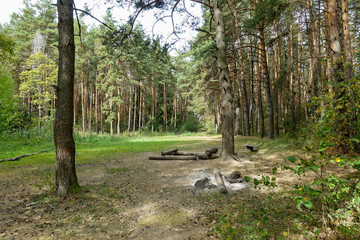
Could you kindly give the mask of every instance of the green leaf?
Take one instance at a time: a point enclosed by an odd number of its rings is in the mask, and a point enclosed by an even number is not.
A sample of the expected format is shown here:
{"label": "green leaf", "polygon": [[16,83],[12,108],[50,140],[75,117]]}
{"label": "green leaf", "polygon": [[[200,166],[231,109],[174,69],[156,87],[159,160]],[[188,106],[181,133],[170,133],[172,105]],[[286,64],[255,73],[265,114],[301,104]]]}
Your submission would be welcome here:
{"label": "green leaf", "polygon": [[302,203],[306,208],[311,209],[313,207],[313,203],[309,201],[303,201]]}
{"label": "green leaf", "polygon": [[251,178],[247,176],[244,176],[244,180],[247,182],[250,182]]}
{"label": "green leaf", "polygon": [[304,149],[308,151],[309,151],[313,150],[308,146],[305,146]]}
{"label": "green leaf", "polygon": [[277,171],[277,167],[273,167],[275,168],[272,168],[272,174],[275,175]]}
{"label": "green leaf", "polygon": [[286,159],[289,161],[293,163],[295,163],[297,160],[298,159],[294,156],[290,156]]}
{"label": "green leaf", "polygon": [[319,166],[311,166],[313,167],[309,168],[315,172],[317,172],[317,171],[319,168]]}

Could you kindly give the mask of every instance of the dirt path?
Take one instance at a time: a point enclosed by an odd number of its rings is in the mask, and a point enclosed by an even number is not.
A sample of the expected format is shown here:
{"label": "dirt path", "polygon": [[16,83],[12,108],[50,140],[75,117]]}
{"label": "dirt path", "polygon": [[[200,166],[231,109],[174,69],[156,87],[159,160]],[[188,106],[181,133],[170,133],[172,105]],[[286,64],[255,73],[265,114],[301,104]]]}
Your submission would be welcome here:
{"label": "dirt path", "polygon": [[77,166],[78,176],[81,185],[85,191],[63,200],[43,192],[53,183],[51,178],[43,183],[44,190],[34,190],[34,185],[39,182],[39,176],[48,170],[31,167],[26,167],[0,177],[0,200],[2,204],[0,208],[0,239],[211,239],[215,222],[209,221],[209,214],[216,214],[217,209],[216,199],[225,199],[230,204],[247,199],[253,194],[254,188],[249,188],[231,192],[228,196],[224,197],[215,192],[195,190],[193,185],[198,178],[200,172],[211,175],[215,167],[225,175],[237,170],[248,176],[259,174],[259,168],[255,165],[261,165],[261,172],[271,172],[271,167],[277,163],[276,158],[270,155],[266,158],[259,154],[251,155],[244,151],[238,152],[246,161],[242,163],[235,161],[224,162],[219,159],[202,161],[148,161],[148,155],[155,155],[160,153],[145,153],[120,157],[116,159],[102,163],[86,164]]}
{"label": "dirt path", "polygon": [[194,189],[194,183],[199,177],[200,172],[212,175],[214,168],[218,168],[222,173],[227,174],[236,169],[239,169],[240,164],[235,161],[225,163],[219,159],[203,161],[151,161],[147,160],[149,155],[160,154],[158,153],[145,153],[111,162],[105,166],[97,166],[98,172],[96,173],[91,169],[89,169],[92,173],[80,171],[79,176],[81,185],[88,185],[89,183],[95,185],[104,184],[110,188],[118,189],[124,197],[119,219],[121,223],[126,229],[117,229],[121,235],[129,239],[205,239],[211,223],[207,222],[205,218],[206,205],[199,201],[199,196],[204,196],[215,193],[209,191],[205,192]]}

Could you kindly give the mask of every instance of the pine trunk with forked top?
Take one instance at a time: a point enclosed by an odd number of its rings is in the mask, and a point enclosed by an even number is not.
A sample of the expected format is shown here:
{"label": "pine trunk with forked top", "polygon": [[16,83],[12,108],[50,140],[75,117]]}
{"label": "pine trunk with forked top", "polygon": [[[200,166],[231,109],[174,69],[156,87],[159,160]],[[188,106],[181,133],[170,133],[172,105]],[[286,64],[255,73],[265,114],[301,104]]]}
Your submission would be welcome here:
{"label": "pine trunk with forked top", "polygon": [[59,64],[56,108],[54,130],[54,138],[56,149],[56,171],[55,178],[56,194],[59,196],[65,196],[79,188],[75,167],[75,143],[73,137],[73,127],[74,107],[73,98],[75,59],[75,53],[73,15],[73,0],[57,0],[58,20],[59,42]]}
{"label": "pine trunk with forked top", "polygon": [[233,155],[234,155],[234,121],[233,102],[231,79],[230,80],[228,65],[226,61],[226,52],[225,39],[224,28],[223,15],[221,5],[221,0],[213,0],[213,4],[214,16],[216,31],[216,38],[215,36],[217,51],[217,64],[219,75],[219,81],[221,86],[222,106],[222,151],[221,155],[223,159],[227,159]]}

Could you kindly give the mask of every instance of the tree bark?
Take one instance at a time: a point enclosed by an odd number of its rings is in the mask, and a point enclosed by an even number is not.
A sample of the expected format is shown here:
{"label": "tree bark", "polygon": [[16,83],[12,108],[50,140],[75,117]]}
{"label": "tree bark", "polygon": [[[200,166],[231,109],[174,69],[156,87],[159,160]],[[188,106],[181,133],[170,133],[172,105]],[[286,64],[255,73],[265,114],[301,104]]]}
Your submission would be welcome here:
{"label": "tree bark", "polygon": [[113,106],[113,92],[111,89],[109,99],[109,109],[110,125],[110,135],[113,135],[114,131],[113,130],[113,126],[114,120],[112,116]]}
{"label": "tree bark", "polygon": [[296,90],[297,88],[296,95],[296,121],[299,122],[301,117],[301,58],[302,54],[301,47],[301,20],[302,12],[301,10],[299,21],[299,26],[297,44],[297,77]]}
{"label": "tree bark", "polygon": [[292,20],[291,18],[290,25],[290,29],[289,44],[288,48],[289,52],[289,65],[290,65],[288,69],[290,71],[289,80],[289,92],[290,102],[289,100],[291,118],[292,120],[291,129],[292,133],[295,133],[296,126],[295,109],[294,89],[294,81],[293,62],[293,38],[292,33],[293,35],[293,29]]}
{"label": "tree bark", "polygon": [[[243,100],[244,118],[245,128],[245,132],[243,135],[247,136],[251,136],[250,131],[249,110],[249,107],[246,82],[244,75],[243,57],[242,54],[243,54],[242,47],[241,37],[237,36],[238,49],[239,61],[239,69],[240,73],[239,86],[240,86]],[[234,18],[236,26],[238,26],[238,22],[237,15],[236,11],[234,11]]]}
{"label": "tree bark", "polygon": [[163,112],[163,131],[166,132],[167,130],[167,107],[166,90],[166,83],[164,83],[163,90],[163,109],[164,107]]}
{"label": "tree bark", "polygon": [[[328,21],[329,25],[328,25],[330,49],[332,50],[331,55],[333,74],[334,79],[337,83],[341,83],[343,80],[342,75],[341,77],[342,64],[340,60],[342,56],[341,51],[340,39],[339,24],[337,16],[337,4],[336,6],[337,1],[335,0],[327,0],[327,8],[328,6],[327,13]],[[344,93],[344,92],[338,85],[335,89],[335,98],[338,99],[342,97]]]}
{"label": "tree bark", "polygon": [[93,86],[94,85],[90,84],[90,91],[89,98],[90,96],[89,107],[88,122],[88,132],[91,133],[92,121],[92,110],[93,94]]}
{"label": "tree bark", "polygon": [[98,92],[99,92],[96,82],[95,83],[95,132],[98,133],[99,131],[98,123],[99,107],[99,96]]}
{"label": "tree bark", "polygon": [[[120,135],[121,129],[120,125],[121,123],[121,103],[119,102],[118,101],[117,117],[117,135]],[[117,90],[118,98],[121,99],[121,93],[119,85],[117,85]]]}
{"label": "tree bark", "polygon": [[232,99],[233,101],[231,81],[229,75],[228,65],[226,61],[226,52],[224,28],[223,15],[220,0],[213,0],[215,26],[216,28],[216,34],[217,60],[217,65],[219,73],[219,81],[221,86],[222,104],[222,151],[221,156],[225,159],[230,158],[234,153],[234,119],[233,108]]}
{"label": "tree bark", "polygon": [[152,130],[152,134],[154,131],[154,127],[155,115],[156,99],[156,83],[155,85],[156,74],[154,73],[152,85],[151,89],[152,95],[151,112],[151,118]]}
{"label": "tree bark", "polygon": [[[271,82],[267,61],[267,57],[265,46],[265,36],[264,32],[265,28],[264,20],[260,20],[259,27],[259,33],[260,43],[259,47],[261,52],[261,60],[263,67],[265,79],[265,89],[268,108],[268,138],[270,139],[274,139],[274,115],[272,98],[271,93]],[[259,3],[262,8],[262,0],[260,0]]]}
{"label": "tree bark", "polygon": [[142,115],[143,107],[142,109],[143,99],[143,86],[142,86],[143,84],[141,80],[140,79],[139,86],[140,90],[138,91],[140,91],[139,102],[139,109],[138,118],[139,118],[138,125],[138,129],[140,133],[141,129],[142,125],[141,126],[142,119]]}
{"label": "tree bark", "polygon": [[[279,91],[279,87],[277,86],[275,86],[274,91],[274,106],[275,110],[274,114],[275,120],[274,118],[275,124],[275,134],[278,138],[279,134],[279,99],[278,95]],[[280,68],[280,60],[279,56],[280,54],[279,45],[276,41],[275,45],[274,54],[274,81],[278,81],[277,80],[279,76]],[[274,19],[273,25],[274,37],[276,38],[278,37],[276,29],[276,23]]]}
{"label": "tree bark", "polygon": [[129,100],[128,109],[128,122],[127,133],[129,137],[131,125],[131,117],[132,101],[132,84],[129,83],[129,98],[128,102]]}
{"label": "tree bark", "polygon": [[135,93],[134,99],[134,103],[133,118],[133,135],[135,134],[136,126],[136,122],[137,106],[137,84],[134,84],[134,95]]}
{"label": "tree bark", "polygon": [[344,72],[344,76],[346,81],[351,81],[349,80],[353,77],[353,73],[352,66],[353,60],[351,43],[350,32],[349,20],[348,7],[348,0],[341,0],[342,6],[342,20],[344,44],[345,57],[345,61],[344,66],[345,64]]}
{"label": "tree bark", "polygon": [[[265,133],[264,116],[263,104],[262,89],[262,71],[261,62],[258,63],[257,82],[257,106],[259,123],[260,127],[260,137],[263,138],[265,137]],[[261,52],[260,53],[261,55]]]}
{"label": "tree bark", "polygon": [[75,65],[75,52],[74,35],[73,12],[73,0],[57,0],[58,20],[59,44],[59,66],[58,77],[57,94],[56,109],[54,129],[54,140],[56,148],[56,171],[55,178],[56,194],[59,196],[65,196],[71,192],[80,188],[77,178],[75,166],[75,143],[73,137],[73,111],[74,107],[73,102],[74,75]]}

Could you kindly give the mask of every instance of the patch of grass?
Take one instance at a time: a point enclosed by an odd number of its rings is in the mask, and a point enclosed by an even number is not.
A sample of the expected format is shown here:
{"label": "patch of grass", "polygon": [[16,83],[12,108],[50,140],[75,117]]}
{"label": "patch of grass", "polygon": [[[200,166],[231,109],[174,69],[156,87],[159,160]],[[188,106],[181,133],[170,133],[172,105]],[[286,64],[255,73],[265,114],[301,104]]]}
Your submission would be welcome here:
{"label": "patch of grass", "polygon": [[191,215],[187,212],[181,209],[176,209],[178,210],[174,210],[170,213],[166,213],[158,212],[156,214],[152,214],[146,215],[139,221],[141,225],[148,226],[167,226],[171,225],[172,226],[176,226],[181,225],[187,221],[190,216]]}
{"label": "patch of grass", "polygon": [[251,192],[241,192],[239,195],[235,194],[231,196],[223,197],[216,197],[216,195],[208,195],[204,196],[199,200],[205,202],[210,201],[209,209],[204,213],[209,223],[215,223],[213,230],[215,234],[222,239],[296,239],[299,233],[294,220],[294,215],[296,211],[296,206],[292,200],[285,197],[272,197],[269,195],[252,195]]}
{"label": "patch of grass", "polygon": [[[120,155],[127,154],[132,154],[144,152],[157,152],[168,149],[178,147],[191,150],[203,145],[207,142],[207,138],[201,137],[178,137],[177,135],[143,136],[126,137],[122,136],[102,134],[90,134],[75,132],[74,137],[76,144],[76,164],[83,164],[101,162],[108,160],[114,159]],[[44,129],[36,129],[28,131],[20,131],[12,134],[0,135],[0,142],[5,143],[0,145],[0,158],[7,158],[40,151],[49,148],[54,147],[52,131]],[[56,159],[55,150],[27,157],[17,161],[0,163],[2,166],[0,172],[6,172],[10,169],[37,166],[48,166],[54,164]],[[212,138],[209,142],[215,142],[220,140]],[[197,138],[202,138],[200,142]]]}
{"label": "patch of grass", "polygon": [[303,144],[296,140],[287,138],[286,137],[282,138],[282,137],[274,139],[275,140],[270,140],[266,138],[261,138],[253,136],[249,137],[240,136],[236,136],[235,139],[235,146],[236,150],[246,151],[245,150],[245,146],[246,144],[255,146],[256,149],[260,151],[256,152],[246,152],[251,155],[254,154],[254,155],[259,153],[262,154],[282,153],[284,154],[293,155],[295,151],[297,153]]}

